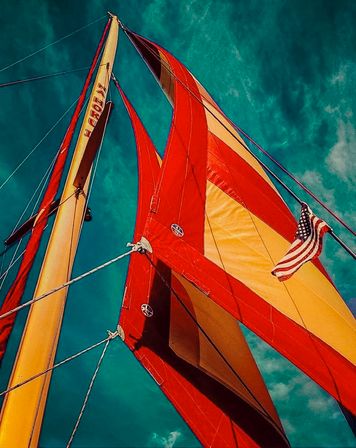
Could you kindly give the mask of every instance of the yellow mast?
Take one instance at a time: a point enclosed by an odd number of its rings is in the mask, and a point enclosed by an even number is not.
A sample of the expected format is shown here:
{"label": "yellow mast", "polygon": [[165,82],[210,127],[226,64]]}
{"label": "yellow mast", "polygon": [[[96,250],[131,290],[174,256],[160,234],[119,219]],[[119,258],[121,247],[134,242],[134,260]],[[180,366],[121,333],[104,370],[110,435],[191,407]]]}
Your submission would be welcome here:
{"label": "yellow mast", "polygon": [[[77,195],[73,183],[89,137],[104,107],[116,51],[119,30],[117,17],[113,16],[111,26],[78,139],[62,196],[60,205],[53,227],[34,295],[36,297],[62,284],[70,279],[73,264],[79,239],[85,208],[85,197],[90,179],[90,174],[81,194]],[[53,365],[60,331],[67,293],[67,289],[63,289],[32,305],[28,317],[9,383],[9,388],[34,375],[47,369]],[[0,448],[22,448],[37,447],[51,377],[49,373],[9,393],[5,398],[0,417]]]}

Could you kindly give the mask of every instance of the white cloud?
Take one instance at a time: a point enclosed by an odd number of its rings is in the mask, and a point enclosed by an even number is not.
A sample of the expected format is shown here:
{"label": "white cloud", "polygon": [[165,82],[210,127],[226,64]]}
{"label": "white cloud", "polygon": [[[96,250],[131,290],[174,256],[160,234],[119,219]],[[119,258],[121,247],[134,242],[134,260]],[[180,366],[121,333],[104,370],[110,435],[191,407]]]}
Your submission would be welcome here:
{"label": "white cloud", "polygon": [[[356,167],[356,155],[355,151],[356,143],[356,132],[351,123],[346,123],[340,120],[338,126],[337,137],[337,141],[332,147],[326,160],[330,172],[334,173],[340,177],[345,182],[353,179]],[[352,152],[354,155],[352,158]]]}
{"label": "white cloud", "polygon": [[344,82],[346,77],[347,68],[346,66],[342,66],[338,71],[338,72],[334,74],[331,78],[331,84],[335,85],[336,84],[340,84]]}
{"label": "white cloud", "polygon": [[272,396],[274,400],[282,400],[288,397],[289,393],[290,393],[290,389],[289,385],[282,383],[276,383],[278,384],[274,384],[270,391],[271,395]]}
{"label": "white cloud", "polygon": [[177,439],[181,437],[181,432],[177,430],[169,432],[167,436],[163,436],[156,433],[152,433],[151,440],[153,444],[153,446],[164,448],[172,448],[177,440]]}
{"label": "white cloud", "polygon": [[304,173],[298,176],[301,181],[315,193],[330,205],[331,204],[335,204],[335,200],[334,193],[333,189],[329,188],[325,186],[324,181],[322,175],[319,171],[313,170],[306,170]]}
{"label": "white cloud", "polygon": [[320,396],[321,397],[310,398],[308,401],[308,407],[311,411],[320,413],[321,412],[329,411],[330,409],[330,404],[329,400],[325,398]]}
{"label": "white cloud", "polygon": [[287,433],[290,434],[294,434],[296,431],[295,427],[294,427],[288,419],[282,418],[281,420],[284,428]]}

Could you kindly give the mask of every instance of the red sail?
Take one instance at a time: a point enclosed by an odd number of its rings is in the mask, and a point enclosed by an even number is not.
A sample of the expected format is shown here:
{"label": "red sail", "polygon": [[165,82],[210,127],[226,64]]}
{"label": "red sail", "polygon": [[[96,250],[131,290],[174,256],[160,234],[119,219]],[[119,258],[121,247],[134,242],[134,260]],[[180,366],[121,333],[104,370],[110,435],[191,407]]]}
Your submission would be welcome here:
{"label": "red sail", "polygon": [[129,37],[141,53],[174,107],[171,129],[161,173],[146,227],[143,234],[149,241],[157,258],[203,291],[214,301],[291,361],[351,411],[356,412],[356,368],[355,320],[319,261],[315,260],[306,264],[290,279],[282,284],[271,274],[273,267],[285,253],[293,239],[298,224],[261,166],[247,151],[240,136],[207,92],[181,63],[163,48],[129,31]]}
{"label": "red sail", "polygon": [[[68,128],[59,149],[57,158],[44,196],[38,210],[37,217],[35,221],[31,235],[29,239],[16,277],[6,296],[4,301],[0,309],[0,314],[3,314],[18,306],[21,300],[26,284],[28,276],[33,264],[50,212],[50,208],[58,190],[70,145],[85,99],[94,71],[108,31],[110,26],[111,19],[109,19],[105,27],[97,48],[82,90]],[[15,320],[16,314],[14,313],[0,320],[0,363],[5,353],[8,339],[11,333]]]}
{"label": "red sail", "polygon": [[[208,298],[200,291],[153,256],[149,259],[143,254],[133,254],[129,267],[123,305],[119,322],[125,334],[125,342],[140,362],[152,376],[204,446],[233,448],[262,447],[287,447],[288,443],[274,407],[242,333],[234,318]],[[153,144],[133,108],[119,87],[135,131],[138,156],[139,184],[138,206],[134,242],[140,239],[150,207],[155,207],[153,192],[157,188],[160,171],[159,159]]]}

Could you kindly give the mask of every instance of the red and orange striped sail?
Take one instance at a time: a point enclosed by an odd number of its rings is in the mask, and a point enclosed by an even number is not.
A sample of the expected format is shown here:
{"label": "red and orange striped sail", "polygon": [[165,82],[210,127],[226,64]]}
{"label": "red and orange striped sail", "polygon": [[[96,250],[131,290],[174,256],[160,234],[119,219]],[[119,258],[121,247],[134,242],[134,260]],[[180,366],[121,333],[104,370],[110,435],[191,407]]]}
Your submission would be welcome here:
{"label": "red and orange striped sail", "polygon": [[[215,447],[266,447],[275,448],[288,446],[282,427],[266,388],[240,329],[234,318],[183,277],[175,273],[153,255],[150,259],[140,254],[134,254],[130,262],[120,322],[125,334],[125,342],[142,364],[153,377],[204,446]],[[135,232],[135,241],[141,237],[149,209],[153,191],[157,187],[160,171],[160,161],[153,144],[133,108],[120,89],[134,128],[137,143],[139,178],[139,188],[138,207]]]}
{"label": "red and orange striped sail", "polygon": [[220,109],[204,89],[184,66],[165,49],[129,31],[130,38],[141,53],[174,107],[172,124],[160,178],[152,201],[148,220],[143,234],[152,246],[154,256],[208,295],[211,299],[244,324],[302,370],[352,412],[356,412],[356,368],[355,320],[319,261],[315,260],[305,265],[288,282],[280,283],[270,272],[289,247],[296,230],[296,221],[263,169],[245,148],[242,139]]}

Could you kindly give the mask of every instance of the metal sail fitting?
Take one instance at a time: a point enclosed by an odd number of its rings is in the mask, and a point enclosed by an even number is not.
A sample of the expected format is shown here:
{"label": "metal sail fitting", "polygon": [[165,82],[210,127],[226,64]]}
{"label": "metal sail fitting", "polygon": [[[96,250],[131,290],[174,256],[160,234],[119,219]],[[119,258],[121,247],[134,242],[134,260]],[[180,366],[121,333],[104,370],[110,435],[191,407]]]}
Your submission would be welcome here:
{"label": "metal sail fitting", "polygon": [[145,237],[141,237],[141,240],[136,243],[127,243],[127,247],[132,247],[132,251],[133,251],[137,252],[141,254],[145,254],[147,252],[151,253],[154,251],[153,250],[150,243],[149,242]]}

